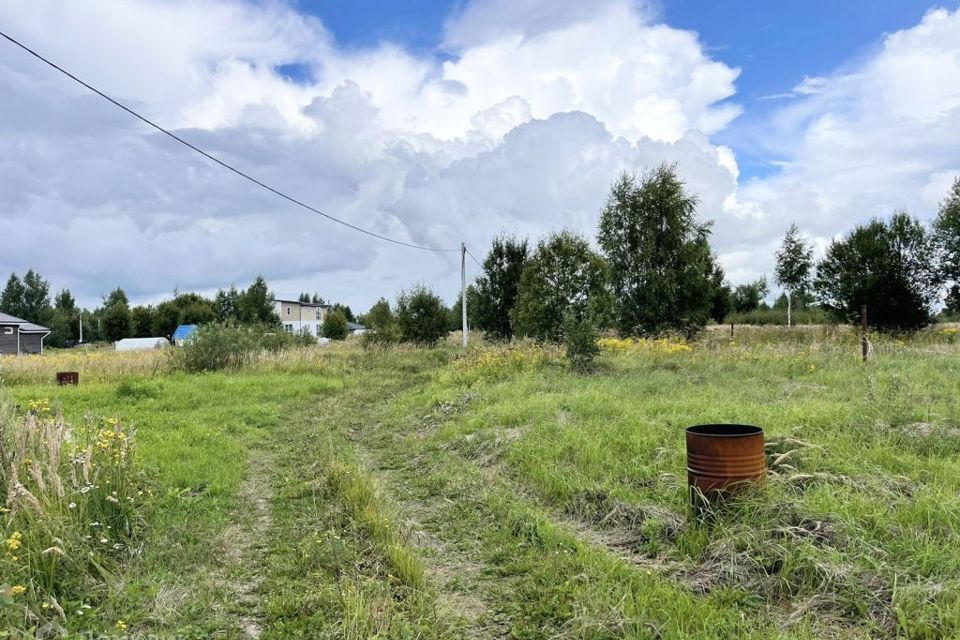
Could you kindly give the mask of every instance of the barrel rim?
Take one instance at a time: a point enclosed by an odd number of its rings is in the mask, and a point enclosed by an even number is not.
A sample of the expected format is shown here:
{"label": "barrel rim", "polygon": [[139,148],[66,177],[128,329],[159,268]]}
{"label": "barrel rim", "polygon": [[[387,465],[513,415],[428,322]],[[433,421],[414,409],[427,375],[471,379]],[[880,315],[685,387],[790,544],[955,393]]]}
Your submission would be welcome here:
{"label": "barrel rim", "polygon": [[705,437],[732,438],[747,437],[759,435],[763,435],[763,428],[758,426],[753,425],[726,423],[716,423],[712,424],[703,424],[691,426],[686,428],[686,434]]}

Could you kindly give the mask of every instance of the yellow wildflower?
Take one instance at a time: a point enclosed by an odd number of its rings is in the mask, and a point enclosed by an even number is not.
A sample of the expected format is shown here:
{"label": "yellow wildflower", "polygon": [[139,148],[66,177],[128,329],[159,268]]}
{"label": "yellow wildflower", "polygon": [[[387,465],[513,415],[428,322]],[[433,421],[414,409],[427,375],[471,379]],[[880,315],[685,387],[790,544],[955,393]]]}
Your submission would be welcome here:
{"label": "yellow wildflower", "polygon": [[10,588],[10,593],[15,596],[25,593],[26,589],[23,585],[15,585]]}
{"label": "yellow wildflower", "polygon": [[118,619],[114,625],[117,630],[121,631],[125,631],[128,627],[124,620],[120,619]]}
{"label": "yellow wildflower", "polygon": [[14,551],[18,549],[22,546],[22,534],[18,531],[14,531],[6,541],[8,551]]}

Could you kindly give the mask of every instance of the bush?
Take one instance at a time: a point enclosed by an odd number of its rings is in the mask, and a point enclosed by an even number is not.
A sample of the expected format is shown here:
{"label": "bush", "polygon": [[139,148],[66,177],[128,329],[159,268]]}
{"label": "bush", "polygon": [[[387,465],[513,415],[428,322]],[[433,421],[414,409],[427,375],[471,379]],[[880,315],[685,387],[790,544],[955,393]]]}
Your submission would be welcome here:
{"label": "bush", "polygon": [[323,336],[332,340],[344,340],[349,334],[349,328],[347,319],[343,312],[339,311],[331,311],[325,315],[322,327]]}
{"label": "bush", "polygon": [[315,344],[314,338],[307,333],[295,336],[283,331],[277,331],[272,327],[252,325],[210,324],[200,327],[191,339],[173,353],[175,367],[192,373],[242,367],[249,362],[258,351],[278,352],[291,347]]}
{"label": "bush", "polygon": [[361,335],[361,345],[365,348],[386,346],[398,342],[400,338],[399,329],[397,325],[397,320],[386,299],[380,298],[361,319],[361,323],[365,325],[367,331]]}
{"label": "bush", "polygon": [[599,333],[593,321],[588,317],[581,318],[572,313],[567,313],[564,318],[563,329],[563,336],[567,359],[571,367],[576,371],[582,373],[593,369],[594,361],[600,350],[598,345]]}
{"label": "bush", "polygon": [[442,300],[424,285],[418,285],[408,292],[401,292],[396,305],[397,310],[396,315],[400,340],[420,345],[435,346],[441,337],[447,335],[447,310]]}

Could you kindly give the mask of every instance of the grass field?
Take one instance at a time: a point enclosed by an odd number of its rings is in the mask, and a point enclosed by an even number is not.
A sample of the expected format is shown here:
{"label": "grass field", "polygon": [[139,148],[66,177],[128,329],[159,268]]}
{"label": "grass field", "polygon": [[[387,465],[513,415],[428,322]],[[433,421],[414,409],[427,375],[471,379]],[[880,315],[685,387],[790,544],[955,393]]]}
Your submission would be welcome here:
{"label": "grass field", "polygon": [[[89,360],[69,353],[0,361],[4,390],[22,409],[44,399],[74,425],[98,415],[133,426],[137,481],[149,489],[132,542],[115,564],[59,591],[33,575],[39,565],[0,558],[0,583],[22,585],[22,593],[0,593],[0,618],[14,635],[55,623],[58,630],[135,636],[255,638],[943,638],[960,637],[960,343],[956,330],[940,328],[909,338],[874,338],[872,360],[861,364],[856,335],[842,329],[739,328],[733,338],[721,327],[691,344],[608,340],[595,372],[579,376],[567,369],[560,351],[527,345],[369,351],[348,344],[261,357],[240,371],[189,375],[173,371],[151,353],[142,361],[108,353]],[[758,424],[766,429],[770,475],[765,489],[744,497],[706,525],[691,518],[687,506],[683,429],[691,424],[724,421]],[[80,387],[56,387],[49,382],[62,367],[81,370]],[[42,606],[54,597],[63,614]]]}

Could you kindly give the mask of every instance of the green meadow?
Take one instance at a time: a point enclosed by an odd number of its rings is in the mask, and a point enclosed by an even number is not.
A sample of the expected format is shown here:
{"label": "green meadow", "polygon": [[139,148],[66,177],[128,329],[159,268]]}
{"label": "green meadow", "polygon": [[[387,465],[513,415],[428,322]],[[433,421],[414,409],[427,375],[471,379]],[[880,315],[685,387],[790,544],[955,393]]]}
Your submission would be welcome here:
{"label": "green meadow", "polygon": [[[631,638],[960,638],[960,346],[957,331],[940,327],[905,339],[874,337],[869,362],[861,362],[857,335],[838,328],[708,330],[697,342],[605,340],[594,372],[572,373],[560,350],[524,343],[365,350],[354,344],[295,350],[255,359],[235,371],[182,374],[158,360],[149,367],[112,366],[109,354],[69,362],[82,376],[78,388],[51,384],[59,361],[2,359],[4,475],[8,496],[15,481],[38,495],[36,508],[23,496],[4,522],[5,555],[0,561],[0,638],[94,632],[119,637],[244,638],[451,638],[582,639]],[[106,510],[101,522],[127,523],[115,549],[99,545],[76,508],[70,475],[85,463],[62,456],[63,495],[49,487],[54,465],[34,473],[15,450],[32,411],[41,422],[70,425],[64,448],[79,447],[84,433],[100,446],[115,420],[130,451],[103,461],[130,490],[128,511],[113,511],[112,491],[83,508]],[[765,485],[701,520],[689,511],[683,428],[705,422],[755,423],[766,430],[769,475]],[[108,486],[75,481],[93,494]]]}

